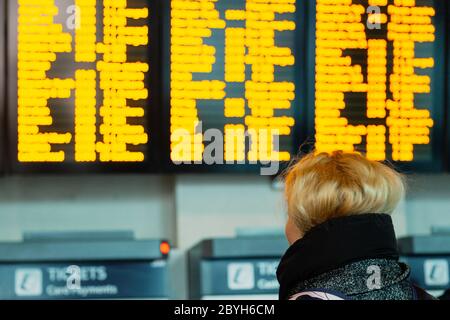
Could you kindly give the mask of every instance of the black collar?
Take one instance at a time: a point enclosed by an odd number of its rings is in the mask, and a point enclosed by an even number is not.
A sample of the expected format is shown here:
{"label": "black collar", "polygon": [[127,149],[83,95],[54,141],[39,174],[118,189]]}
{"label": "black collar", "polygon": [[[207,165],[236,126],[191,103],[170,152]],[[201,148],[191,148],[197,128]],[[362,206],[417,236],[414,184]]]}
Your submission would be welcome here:
{"label": "black collar", "polygon": [[385,214],[364,214],[332,219],[314,227],[306,233],[304,237],[291,245],[281,260],[277,272],[277,277],[280,284],[279,296],[281,300],[287,299],[290,291],[300,282],[354,262],[372,258],[398,259],[397,243],[391,217]]}

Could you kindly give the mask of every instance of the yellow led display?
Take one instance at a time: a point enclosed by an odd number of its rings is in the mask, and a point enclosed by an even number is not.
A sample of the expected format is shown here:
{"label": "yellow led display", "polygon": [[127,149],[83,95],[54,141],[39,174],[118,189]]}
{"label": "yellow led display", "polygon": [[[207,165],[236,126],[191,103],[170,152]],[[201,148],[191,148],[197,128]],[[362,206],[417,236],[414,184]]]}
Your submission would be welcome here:
{"label": "yellow led display", "polygon": [[[430,7],[415,7],[415,1],[404,1],[398,5],[388,7],[389,14],[393,17],[393,21],[388,23],[388,40],[393,42],[394,50],[393,73],[390,77],[390,90],[394,98],[387,101],[387,107],[390,113],[386,123],[390,129],[389,141],[392,145],[392,159],[400,161],[412,161],[414,157],[414,145],[430,144],[430,131],[434,124],[429,111],[416,109],[414,97],[416,93],[430,93],[431,87],[431,78],[426,75],[420,76],[415,73],[415,67],[425,69],[434,66],[434,58],[415,58],[415,42],[435,42],[435,29],[430,19],[434,16],[434,9]],[[407,18],[404,23],[403,17]]]}
{"label": "yellow led display", "polygon": [[[136,9],[136,1],[116,0],[74,0],[72,25],[54,22],[66,11],[65,3],[58,0],[18,0],[17,72],[18,76],[18,162],[143,162],[145,158],[144,150],[149,138],[143,123],[145,115],[145,105],[149,95],[145,78],[150,69],[146,55],[140,60],[129,59],[131,49],[148,46],[149,33],[148,26],[149,10],[145,1],[140,1],[141,7]],[[52,77],[61,63],[60,59],[72,59],[69,65],[64,67],[64,78]],[[67,125],[67,118],[61,119],[58,115],[72,114],[71,125]],[[133,2],[133,7],[129,7],[129,2]]]}
{"label": "yellow led display", "polygon": [[[315,110],[316,148],[318,152],[329,152],[335,150],[354,151],[363,145],[368,158],[375,160],[391,159],[395,161],[409,162],[414,160],[414,145],[429,145],[433,123],[429,109],[417,108],[415,98],[417,93],[430,94],[431,76],[417,74],[417,69],[428,69],[434,67],[434,59],[430,57],[416,57],[416,43],[432,43],[435,39],[435,29],[432,23],[435,10],[431,7],[417,5],[415,0],[402,1],[368,0],[368,6],[378,6],[381,12],[365,15],[368,8],[356,0],[317,0],[316,11],[316,59]],[[356,115],[361,107],[365,109],[363,117]],[[357,100],[362,94],[366,96],[365,101]],[[370,30],[366,25],[379,23]],[[362,56],[367,60],[361,61]]]}
{"label": "yellow led display", "polygon": [[51,144],[69,144],[72,140],[72,135],[66,132],[62,133],[52,132],[40,132],[39,126],[50,126],[54,123],[47,101],[52,98],[69,98],[72,90],[75,86],[75,81],[71,79],[50,78],[45,75],[51,68],[51,64],[55,61],[58,53],[67,53],[72,51],[72,36],[62,31],[62,25],[52,22],[59,11],[52,1],[46,0],[42,1],[20,0],[19,4],[18,17],[18,59],[17,63],[18,85],[18,160],[22,162],[62,162],[66,159],[63,151],[52,152]]}
{"label": "yellow led display", "polygon": [[[242,0],[239,7],[224,0],[171,0],[171,161],[186,162],[202,161],[204,148],[203,132],[199,132],[199,123],[220,123],[219,129],[224,133],[224,160],[229,161],[256,161],[265,160],[286,161],[291,159],[290,150],[278,150],[273,137],[289,136],[295,123],[292,113],[293,103],[295,96],[295,86],[292,76],[286,81],[277,81],[277,72],[292,73],[295,59],[291,48],[276,45],[277,36],[293,31],[297,28],[293,16],[296,11],[296,0]],[[204,100],[210,100],[215,118],[201,115],[202,105],[207,105]],[[246,149],[246,136],[250,138],[250,146]],[[222,110],[217,110],[217,105],[221,105]],[[188,135],[188,139],[182,139]]]}

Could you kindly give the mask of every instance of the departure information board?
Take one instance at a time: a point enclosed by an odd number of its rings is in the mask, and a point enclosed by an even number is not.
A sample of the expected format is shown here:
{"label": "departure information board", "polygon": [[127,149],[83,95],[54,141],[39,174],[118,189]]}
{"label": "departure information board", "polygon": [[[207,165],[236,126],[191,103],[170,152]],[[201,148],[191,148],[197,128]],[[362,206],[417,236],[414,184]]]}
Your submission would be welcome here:
{"label": "departure information board", "polygon": [[307,148],[327,152],[338,150],[363,152],[369,159],[394,162],[403,168],[419,171],[440,171],[450,168],[450,116],[447,91],[449,72],[448,41],[450,2],[442,0],[5,0],[0,6],[0,68],[0,93],[0,116],[0,147],[7,172],[101,172],[105,171],[142,172],[255,172],[276,163],[277,173],[297,155],[304,141]]}
{"label": "departure information board", "polygon": [[402,163],[413,163],[418,166],[441,166],[443,157],[444,116],[443,75],[444,71],[445,19],[441,14],[445,1],[417,0],[316,0],[315,43],[315,139],[317,151],[341,150],[366,152],[368,158],[375,160],[390,160]]}
{"label": "departure information board", "polygon": [[19,0],[9,1],[10,23],[10,72],[16,83],[10,96],[11,136],[17,138],[13,143],[13,150],[16,166],[20,168],[47,167],[51,169],[65,168],[101,170],[111,168],[148,168],[152,166],[153,156],[152,152],[153,130],[150,119],[153,114],[152,101],[153,52],[156,46],[156,32],[150,29],[157,12],[152,12],[150,0]]}
{"label": "departure information board", "polygon": [[273,161],[289,161],[292,154],[297,111],[300,107],[296,101],[296,59],[306,59],[296,50],[297,20],[297,0],[171,0],[170,5],[170,150],[170,159],[173,164],[215,164],[250,165]]}

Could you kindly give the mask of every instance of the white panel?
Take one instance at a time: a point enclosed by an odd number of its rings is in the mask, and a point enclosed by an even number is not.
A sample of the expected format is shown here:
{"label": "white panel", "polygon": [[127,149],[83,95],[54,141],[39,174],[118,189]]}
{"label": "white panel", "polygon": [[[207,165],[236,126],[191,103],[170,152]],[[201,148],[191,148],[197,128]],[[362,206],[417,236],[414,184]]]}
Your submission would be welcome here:
{"label": "white panel", "polygon": [[171,181],[160,177],[140,175],[66,176],[51,176],[9,177],[0,179],[0,241],[20,240],[23,231],[62,231],[69,230],[76,231],[99,230],[133,230],[138,238],[152,238],[159,237],[172,239],[175,235],[174,224],[174,217],[173,194]]}
{"label": "white panel", "polygon": [[205,238],[218,237],[230,237],[235,235],[236,228],[249,227],[278,227],[282,228],[285,220],[285,212],[282,197],[282,191],[272,189],[270,178],[266,177],[239,175],[229,176],[183,176],[177,178],[176,189],[176,200],[178,243],[181,248],[188,248]]}

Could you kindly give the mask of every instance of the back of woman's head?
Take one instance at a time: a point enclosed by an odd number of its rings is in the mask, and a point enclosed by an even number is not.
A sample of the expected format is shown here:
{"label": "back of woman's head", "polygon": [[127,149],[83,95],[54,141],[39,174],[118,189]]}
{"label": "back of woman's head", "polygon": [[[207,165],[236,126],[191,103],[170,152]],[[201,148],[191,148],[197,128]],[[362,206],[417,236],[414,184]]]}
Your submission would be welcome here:
{"label": "back of woman's head", "polygon": [[339,151],[331,153],[308,154],[290,167],[286,172],[285,191],[289,217],[303,234],[313,227],[332,218],[371,213],[375,214],[380,213],[391,214],[395,209],[404,195],[405,188],[402,176],[393,169],[382,163],[369,160],[356,153],[345,153]]}

